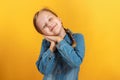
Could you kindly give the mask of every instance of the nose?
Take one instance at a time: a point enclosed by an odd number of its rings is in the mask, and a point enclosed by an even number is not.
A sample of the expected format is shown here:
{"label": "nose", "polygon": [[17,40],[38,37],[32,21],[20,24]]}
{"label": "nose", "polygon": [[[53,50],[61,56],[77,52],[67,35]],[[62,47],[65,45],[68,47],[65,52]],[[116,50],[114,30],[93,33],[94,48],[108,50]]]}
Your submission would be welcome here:
{"label": "nose", "polygon": [[48,21],[47,26],[51,31],[54,26],[53,23],[49,22]]}

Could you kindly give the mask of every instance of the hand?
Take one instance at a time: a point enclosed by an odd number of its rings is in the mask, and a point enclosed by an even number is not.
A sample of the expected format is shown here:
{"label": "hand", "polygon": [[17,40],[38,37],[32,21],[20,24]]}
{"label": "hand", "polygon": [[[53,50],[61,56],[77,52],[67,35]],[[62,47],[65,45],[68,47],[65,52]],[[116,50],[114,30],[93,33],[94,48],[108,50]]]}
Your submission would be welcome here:
{"label": "hand", "polygon": [[43,35],[45,39],[51,43],[50,48],[49,49],[53,52],[56,48],[56,43],[60,42],[62,39],[61,37],[57,36],[47,36]]}
{"label": "hand", "polygon": [[45,39],[51,42],[52,41],[56,43],[58,43],[62,40],[64,40],[59,36],[45,36],[44,34]]}
{"label": "hand", "polygon": [[53,53],[56,48],[56,42],[55,38],[53,39],[52,40],[50,36],[47,36],[43,35],[45,39],[51,43],[49,48]]}

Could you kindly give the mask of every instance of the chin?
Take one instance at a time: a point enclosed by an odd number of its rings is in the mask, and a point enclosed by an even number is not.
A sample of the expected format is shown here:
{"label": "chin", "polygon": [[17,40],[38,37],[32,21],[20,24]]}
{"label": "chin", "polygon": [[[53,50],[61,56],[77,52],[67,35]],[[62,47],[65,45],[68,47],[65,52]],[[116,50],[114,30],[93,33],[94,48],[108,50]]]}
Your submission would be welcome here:
{"label": "chin", "polygon": [[54,33],[56,36],[60,34],[60,30],[55,30]]}
{"label": "chin", "polygon": [[61,31],[61,28],[56,28],[54,31],[55,35],[59,35]]}
{"label": "chin", "polygon": [[57,36],[59,34],[57,33],[54,33],[50,34],[45,35],[47,36]]}

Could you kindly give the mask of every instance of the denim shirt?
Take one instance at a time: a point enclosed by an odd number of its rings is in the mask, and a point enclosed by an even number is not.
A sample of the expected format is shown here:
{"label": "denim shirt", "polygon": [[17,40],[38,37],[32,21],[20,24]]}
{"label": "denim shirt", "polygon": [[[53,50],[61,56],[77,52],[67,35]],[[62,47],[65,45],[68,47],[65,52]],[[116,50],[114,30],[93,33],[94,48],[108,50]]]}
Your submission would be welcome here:
{"label": "denim shirt", "polygon": [[78,73],[80,70],[80,65],[82,62],[84,57],[85,49],[84,40],[84,36],[82,34],[78,33],[74,33],[72,34],[77,44],[76,47],[73,48],[71,45],[72,45],[72,43],[71,39],[70,39],[68,34],[66,32],[66,34],[62,41],[60,41],[57,45],[56,43],[56,48],[54,52],[51,52],[49,48],[50,46],[50,42],[49,42],[45,39],[42,40],[42,44],[40,54],[37,61],[36,60],[36,65],[39,72],[40,72],[44,75],[43,80],[78,80]]}

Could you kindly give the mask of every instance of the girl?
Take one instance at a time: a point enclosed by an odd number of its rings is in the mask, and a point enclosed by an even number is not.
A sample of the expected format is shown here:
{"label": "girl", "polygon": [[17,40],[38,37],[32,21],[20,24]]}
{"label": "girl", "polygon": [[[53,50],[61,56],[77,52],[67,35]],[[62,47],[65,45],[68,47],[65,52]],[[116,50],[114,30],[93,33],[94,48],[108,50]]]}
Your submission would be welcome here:
{"label": "girl", "polygon": [[78,73],[80,69],[80,64],[82,63],[84,55],[85,49],[84,42],[84,38],[82,34],[78,33],[72,33],[69,29],[65,29],[59,17],[51,10],[47,8],[43,8],[42,10],[38,11],[35,15],[33,20],[34,26],[37,31],[38,32],[45,37],[44,38],[42,41],[42,44],[39,58],[38,59],[36,62],[37,69],[41,72],[44,76],[43,80],[78,80]]}

